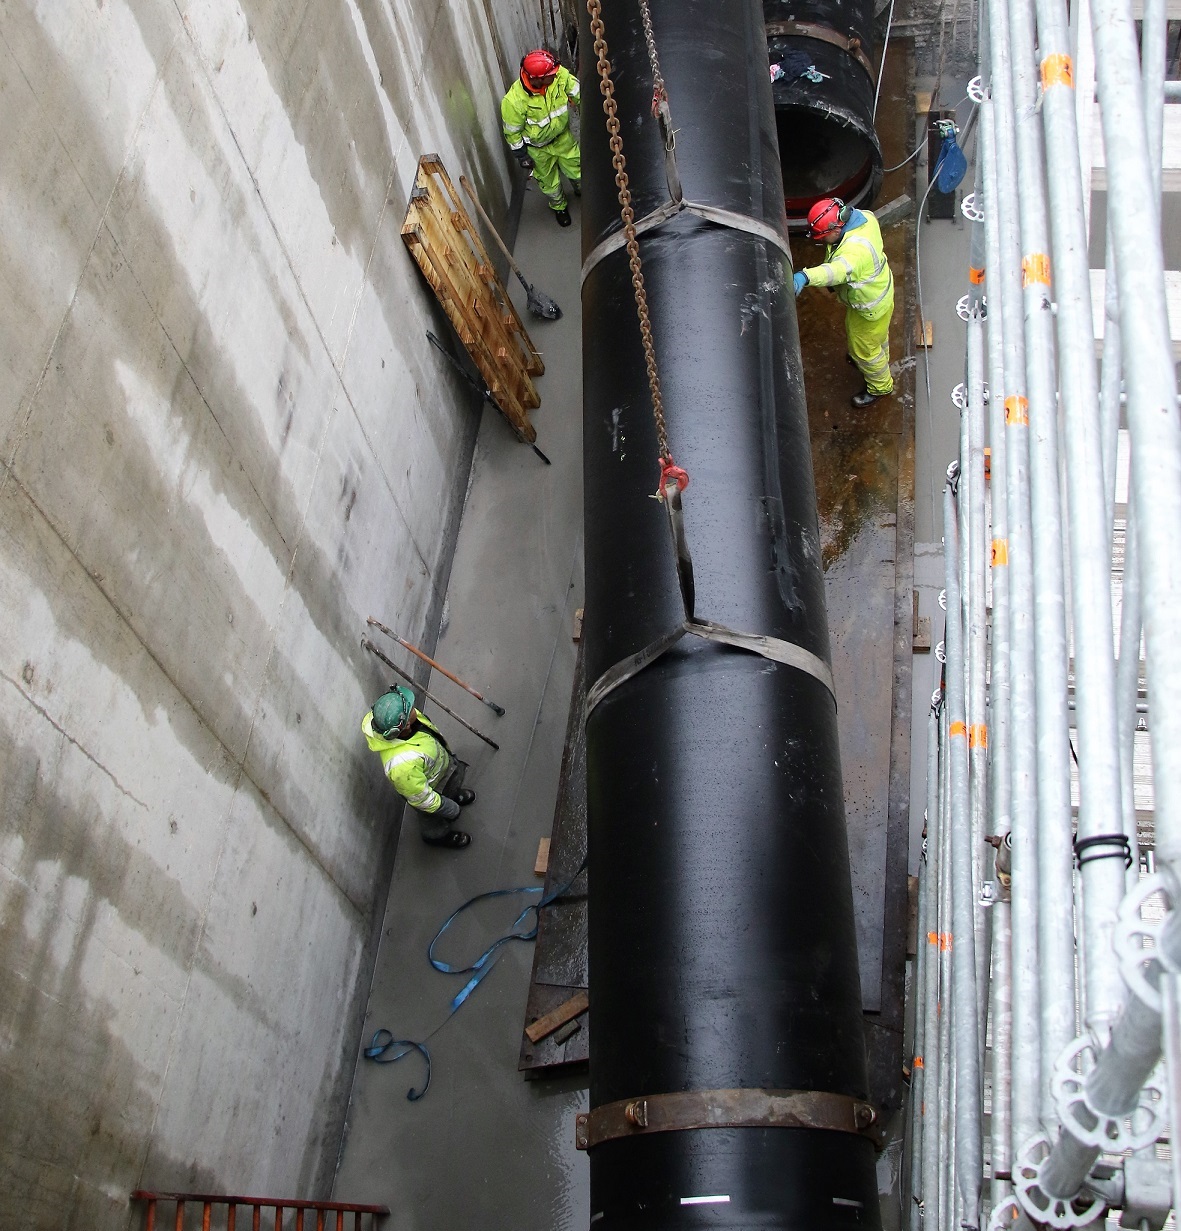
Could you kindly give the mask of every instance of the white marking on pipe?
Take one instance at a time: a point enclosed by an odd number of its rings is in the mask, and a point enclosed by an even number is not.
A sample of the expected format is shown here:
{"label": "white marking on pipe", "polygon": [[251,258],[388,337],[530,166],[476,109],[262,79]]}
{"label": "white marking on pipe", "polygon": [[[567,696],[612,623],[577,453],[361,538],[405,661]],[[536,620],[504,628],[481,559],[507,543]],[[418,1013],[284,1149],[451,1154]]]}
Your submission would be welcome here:
{"label": "white marking on pipe", "polygon": [[731,1199],[729,1195],[708,1195],[704,1196],[684,1197],[680,1198],[680,1205],[725,1204],[729,1203]]}

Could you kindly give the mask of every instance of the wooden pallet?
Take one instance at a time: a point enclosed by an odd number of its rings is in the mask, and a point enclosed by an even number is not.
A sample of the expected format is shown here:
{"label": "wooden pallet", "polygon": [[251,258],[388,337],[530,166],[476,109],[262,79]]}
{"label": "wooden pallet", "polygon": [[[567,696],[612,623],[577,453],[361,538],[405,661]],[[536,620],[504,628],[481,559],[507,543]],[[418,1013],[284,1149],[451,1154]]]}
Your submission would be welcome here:
{"label": "wooden pallet", "polygon": [[492,395],[519,437],[532,444],[537,435],[527,413],[541,404],[532,377],[544,373],[543,364],[437,154],[422,155],[401,234]]}

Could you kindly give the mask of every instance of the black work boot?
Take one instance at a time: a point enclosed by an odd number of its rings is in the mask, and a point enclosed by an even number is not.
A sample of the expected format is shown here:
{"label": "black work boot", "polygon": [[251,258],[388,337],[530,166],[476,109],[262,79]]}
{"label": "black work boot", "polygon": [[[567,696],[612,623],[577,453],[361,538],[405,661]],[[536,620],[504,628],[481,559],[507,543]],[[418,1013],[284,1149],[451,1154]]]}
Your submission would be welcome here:
{"label": "black work boot", "polygon": [[455,794],[454,798],[456,803],[461,807],[465,807],[475,802],[476,794],[472,789],[464,787],[458,790]]}
{"label": "black work boot", "polygon": [[889,395],[885,393],[874,393],[866,389],[859,393],[853,395],[851,399],[851,404],[857,408],[864,408],[881,398]]}
{"label": "black work boot", "polygon": [[575,197],[581,197],[581,181],[572,181],[572,186]]}
{"label": "black work boot", "polygon": [[565,207],[555,212],[555,217],[559,226],[565,228],[570,226],[572,221],[568,208]]}

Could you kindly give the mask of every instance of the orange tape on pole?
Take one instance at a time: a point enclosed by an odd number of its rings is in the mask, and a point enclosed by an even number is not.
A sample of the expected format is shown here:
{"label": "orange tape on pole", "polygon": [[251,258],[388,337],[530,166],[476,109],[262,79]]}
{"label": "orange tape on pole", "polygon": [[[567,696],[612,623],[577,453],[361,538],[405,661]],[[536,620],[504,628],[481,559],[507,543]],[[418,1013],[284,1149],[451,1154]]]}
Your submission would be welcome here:
{"label": "orange tape on pole", "polygon": [[991,563],[992,567],[1006,566],[1008,563],[1008,548],[1007,539],[993,539],[991,545]]}
{"label": "orange tape on pole", "polygon": [[987,724],[973,724],[970,729],[969,734],[969,748],[974,747],[987,748],[988,744],[987,731]]}
{"label": "orange tape on pole", "polygon": [[1028,413],[1028,400],[1024,397],[1010,397],[1005,399],[1004,405],[1005,411],[1005,420],[1007,425],[1028,426],[1029,422]]}
{"label": "orange tape on pole", "polygon": [[1036,284],[1050,285],[1050,260],[1048,255],[1043,253],[1034,253],[1022,259],[1022,280],[1023,288]]}
{"label": "orange tape on pole", "polygon": [[1073,68],[1071,56],[1063,54],[1056,54],[1045,57],[1041,65],[1041,81],[1044,90],[1056,85],[1064,85],[1073,89]]}
{"label": "orange tape on pole", "polygon": [[967,730],[965,723],[958,721],[950,723],[949,733],[952,738],[966,736]]}
{"label": "orange tape on pole", "polygon": [[970,267],[969,274],[970,283],[978,285],[984,283],[985,279],[985,270],[982,268]]}

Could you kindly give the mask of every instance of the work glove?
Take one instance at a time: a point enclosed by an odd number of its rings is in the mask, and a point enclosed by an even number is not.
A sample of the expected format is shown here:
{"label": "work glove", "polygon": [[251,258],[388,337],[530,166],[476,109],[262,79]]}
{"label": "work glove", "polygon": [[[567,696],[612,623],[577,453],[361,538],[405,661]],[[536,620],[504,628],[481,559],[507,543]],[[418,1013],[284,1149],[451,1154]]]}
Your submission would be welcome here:
{"label": "work glove", "polygon": [[530,172],[533,168],[532,160],[526,151],[522,149],[516,153],[517,160],[520,166]]}
{"label": "work glove", "polygon": [[808,285],[808,279],[805,271],[796,271],[793,280],[795,296],[798,297],[804,287]]}

